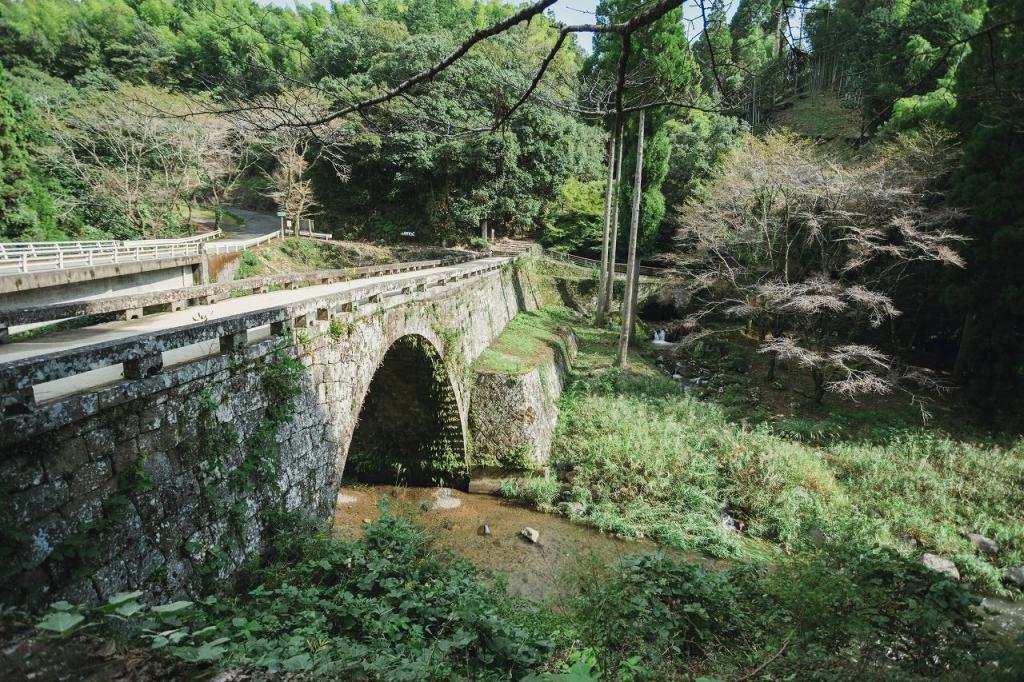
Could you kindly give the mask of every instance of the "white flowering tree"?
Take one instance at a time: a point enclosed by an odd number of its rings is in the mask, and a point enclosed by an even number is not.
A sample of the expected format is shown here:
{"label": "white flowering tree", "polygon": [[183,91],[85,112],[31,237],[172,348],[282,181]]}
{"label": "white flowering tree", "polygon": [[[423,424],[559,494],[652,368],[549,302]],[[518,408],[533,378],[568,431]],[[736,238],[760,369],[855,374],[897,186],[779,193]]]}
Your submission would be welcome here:
{"label": "white flowering tree", "polygon": [[710,316],[738,318],[760,339],[760,351],[770,356],[769,380],[774,377],[776,359],[784,359],[810,371],[815,400],[820,402],[827,391],[849,396],[864,393],[887,393],[912,381],[924,381],[924,376],[907,368],[898,369],[892,357],[863,341],[875,329],[900,314],[890,295],[911,262],[931,261],[960,267],[964,264],[954,248],[961,238],[951,229],[962,216],[943,206],[934,181],[948,171],[952,145],[948,137],[933,130],[914,137],[903,137],[878,150],[870,161],[842,165],[821,154],[811,142],[787,133],[774,133],[762,139],[749,136],[729,154],[709,196],[681,207],[678,242],[695,279],[682,285],[697,308],[692,321],[697,323]]}

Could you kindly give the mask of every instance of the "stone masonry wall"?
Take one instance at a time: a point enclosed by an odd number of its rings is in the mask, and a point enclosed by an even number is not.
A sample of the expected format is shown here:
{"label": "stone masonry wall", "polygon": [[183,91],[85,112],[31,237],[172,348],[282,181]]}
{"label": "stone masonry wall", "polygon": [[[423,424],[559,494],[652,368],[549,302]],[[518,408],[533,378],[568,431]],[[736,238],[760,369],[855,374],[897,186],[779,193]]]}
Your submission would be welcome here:
{"label": "stone masonry wall", "polygon": [[0,602],[38,607],[60,599],[76,602],[96,601],[126,589],[144,589],[153,600],[192,594],[223,582],[259,552],[273,511],[297,511],[320,520],[328,520],[362,402],[377,366],[392,343],[409,333],[419,335],[432,344],[444,361],[457,400],[464,434],[468,424],[469,365],[516,313],[535,306],[532,288],[515,265],[441,288],[423,299],[397,305],[371,304],[335,321],[311,320],[302,328],[163,371],[164,388],[25,441],[0,447]]}
{"label": "stone masonry wall", "polygon": [[[476,371],[473,382],[470,422],[474,440],[474,457],[484,463],[501,468],[526,469],[543,467],[547,462],[558,417],[557,403],[566,382],[571,361],[576,351],[576,341],[570,329],[560,331],[565,349],[554,347],[547,360],[525,373],[514,374],[486,371]],[[480,483],[472,489],[483,491],[488,489],[486,483]],[[480,481],[493,481],[491,476],[478,476]]]}

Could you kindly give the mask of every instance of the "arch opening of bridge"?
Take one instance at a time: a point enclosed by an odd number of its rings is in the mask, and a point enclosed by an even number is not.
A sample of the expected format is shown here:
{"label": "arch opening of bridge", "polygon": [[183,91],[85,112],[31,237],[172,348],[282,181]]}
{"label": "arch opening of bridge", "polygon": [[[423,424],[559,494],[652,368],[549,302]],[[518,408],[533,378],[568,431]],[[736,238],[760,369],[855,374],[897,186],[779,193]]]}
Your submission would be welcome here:
{"label": "arch opening of bridge", "polygon": [[440,485],[464,489],[468,486],[465,440],[459,408],[449,374],[437,349],[427,338],[417,335],[406,335],[394,342],[385,354],[373,377],[363,402],[350,445],[343,473],[343,481],[422,486]]}

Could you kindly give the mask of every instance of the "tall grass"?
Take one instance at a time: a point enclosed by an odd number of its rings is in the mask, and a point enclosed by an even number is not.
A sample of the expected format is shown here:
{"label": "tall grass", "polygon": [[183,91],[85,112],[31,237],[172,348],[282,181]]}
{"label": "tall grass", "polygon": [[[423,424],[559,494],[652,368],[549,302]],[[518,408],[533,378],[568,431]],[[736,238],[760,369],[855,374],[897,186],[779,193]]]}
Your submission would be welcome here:
{"label": "tall grass", "polygon": [[[886,544],[911,557],[927,550],[954,558],[967,580],[988,591],[1001,592],[1000,577],[1007,566],[1024,564],[1024,443],[964,442],[937,430],[903,425],[861,429],[869,437],[846,440],[833,431],[827,440],[803,442],[790,422],[777,428],[767,421],[751,429],[730,422],[719,404],[686,395],[679,385],[639,355],[632,358],[630,371],[613,370],[614,331],[577,327],[582,349],[574,380],[562,398],[551,462],[559,484],[557,492],[548,487],[549,507],[559,499],[584,504],[584,519],[600,528],[628,536],[645,536],[680,548],[732,559],[796,551],[827,539],[852,545]],[[975,531],[996,539],[1002,548],[996,558],[979,554],[964,535]],[[740,534],[722,527],[722,513],[730,514],[742,527]]]}

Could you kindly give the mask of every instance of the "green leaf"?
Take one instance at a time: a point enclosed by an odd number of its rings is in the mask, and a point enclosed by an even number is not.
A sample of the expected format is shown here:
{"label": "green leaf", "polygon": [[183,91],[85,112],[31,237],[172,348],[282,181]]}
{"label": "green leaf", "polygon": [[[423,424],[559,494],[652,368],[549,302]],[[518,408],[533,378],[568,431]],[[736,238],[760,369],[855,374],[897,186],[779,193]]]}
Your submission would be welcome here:
{"label": "green leaf", "polygon": [[130,602],[118,607],[114,610],[116,614],[126,618],[130,617],[138,613],[144,609],[144,606],[136,602]]}
{"label": "green leaf", "polygon": [[191,607],[195,604],[190,601],[176,601],[171,603],[152,607],[152,612],[160,614],[166,614],[175,613]]}
{"label": "green leaf", "polygon": [[70,631],[85,619],[83,615],[66,611],[55,611],[50,613],[35,625],[39,629],[46,630],[60,634],[64,634]]}
{"label": "green leaf", "polygon": [[136,600],[144,593],[141,591],[133,591],[131,592],[121,592],[111,596],[108,600],[108,604],[113,606],[120,605],[126,602]]}

